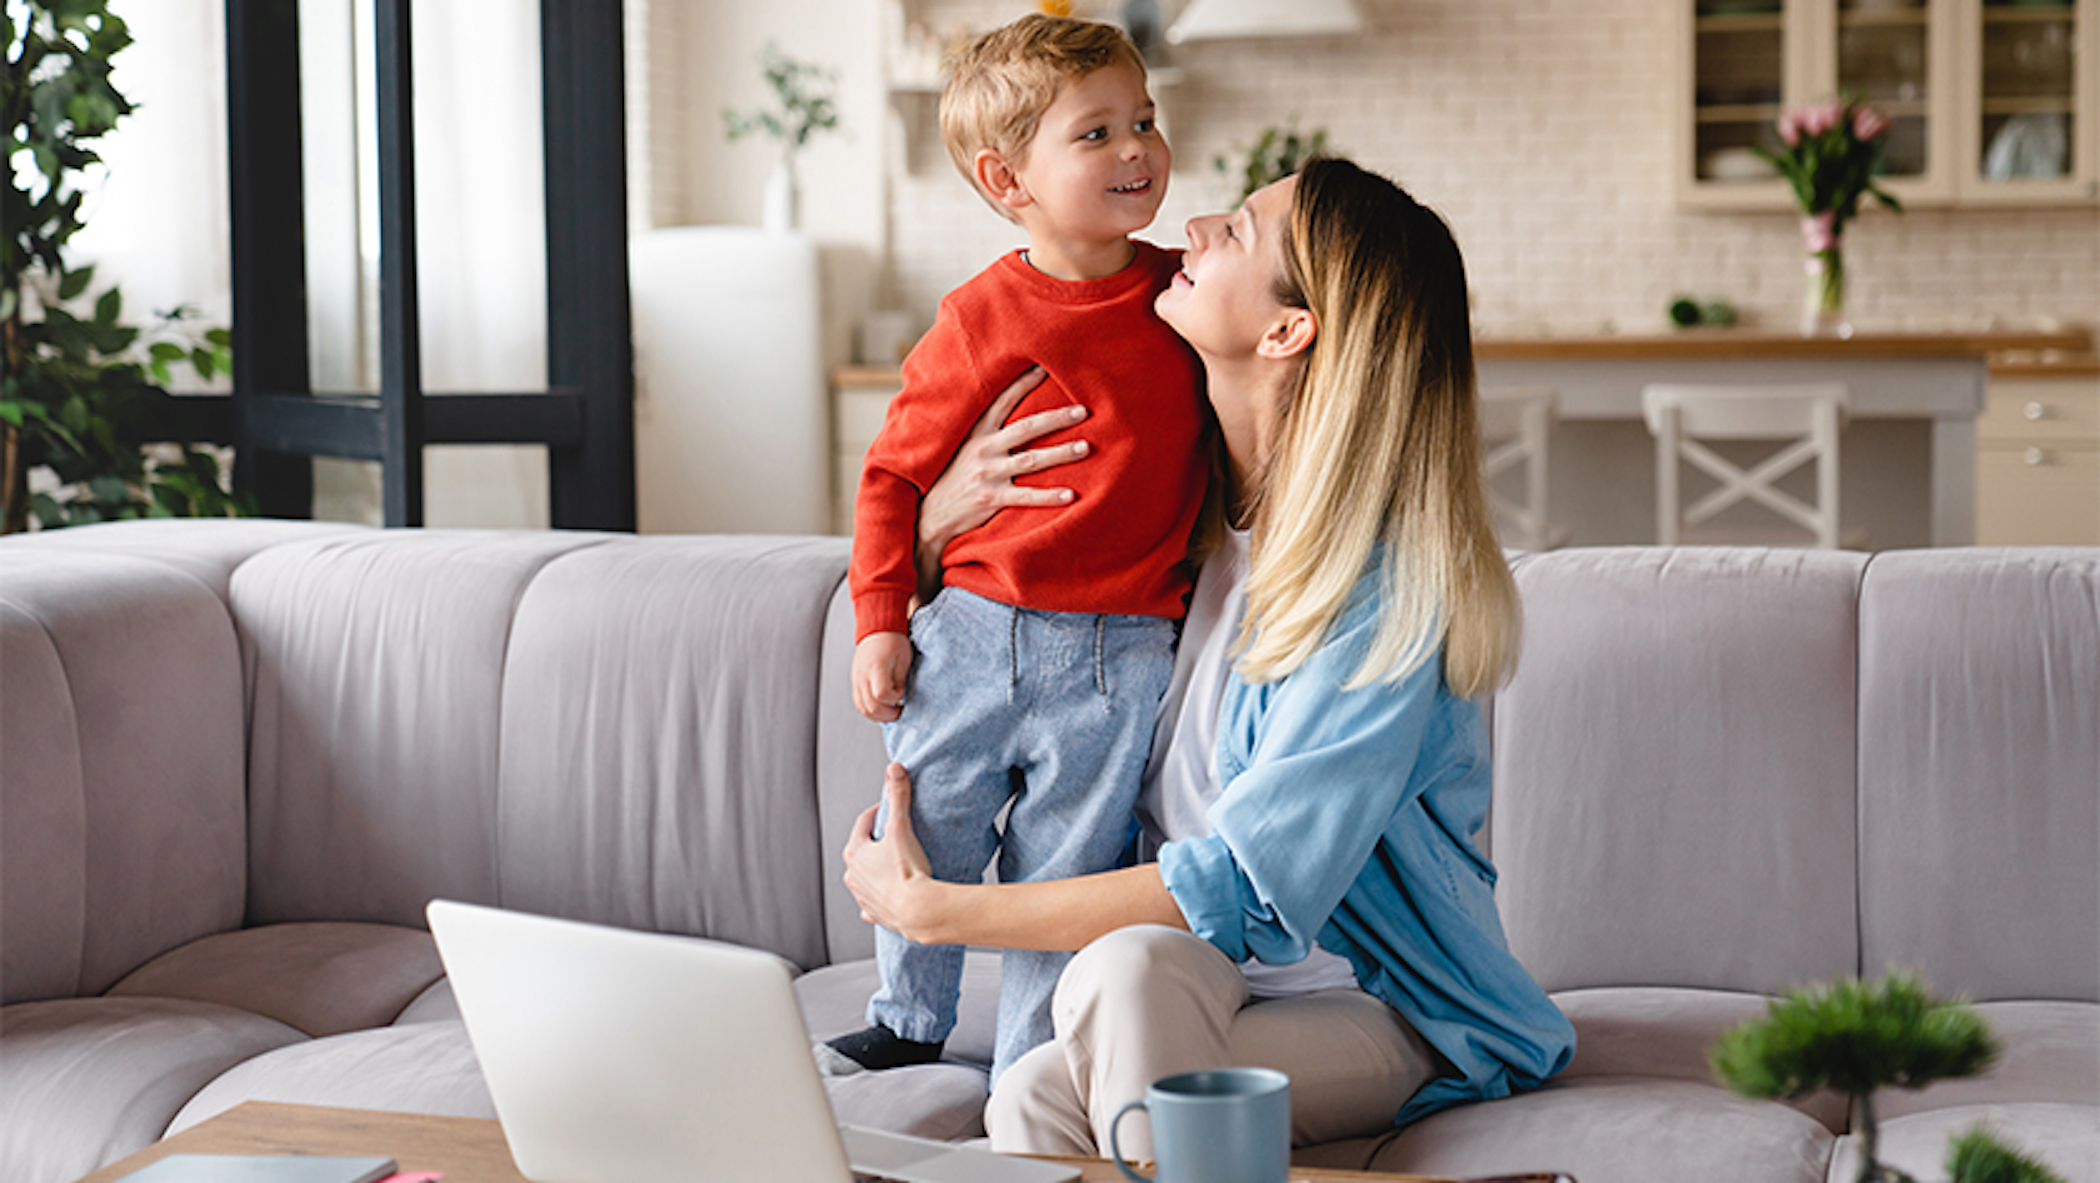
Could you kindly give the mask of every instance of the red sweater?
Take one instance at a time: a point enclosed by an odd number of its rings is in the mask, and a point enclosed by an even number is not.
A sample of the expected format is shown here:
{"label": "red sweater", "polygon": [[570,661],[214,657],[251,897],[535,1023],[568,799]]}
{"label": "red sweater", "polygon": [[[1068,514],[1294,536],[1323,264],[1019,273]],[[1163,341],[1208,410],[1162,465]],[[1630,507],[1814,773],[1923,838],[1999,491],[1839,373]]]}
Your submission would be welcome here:
{"label": "red sweater", "polygon": [[1205,420],[1199,363],[1184,342],[1155,315],[1153,302],[1179,268],[1179,254],[1136,241],[1136,258],[1118,274],[1091,281],[1064,281],[1038,273],[1016,252],[1005,256],[944,298],[934,325],[903,363],[903,383],[867,456],[857,500],[850,580],[858,639],[879,631],[904,631],[916,581],[913,553],[920,502],[995,396],[1032,365],[1042,365],[1047,377],[1019,406],[1015,418],[1075,403],[1088,407],[1088,419],[1036,441],[1035,447],[1083,437],[1092,450],[1082,463],[1023,478],[1017,483],[1074,489],[1072,504],[1044,509],[1009,508],[953,543],[943,555],[944,582],[1000,602],[1040,610],[1180,618],[1190,580],[1183,561],[1209,470],[1200,446]]}

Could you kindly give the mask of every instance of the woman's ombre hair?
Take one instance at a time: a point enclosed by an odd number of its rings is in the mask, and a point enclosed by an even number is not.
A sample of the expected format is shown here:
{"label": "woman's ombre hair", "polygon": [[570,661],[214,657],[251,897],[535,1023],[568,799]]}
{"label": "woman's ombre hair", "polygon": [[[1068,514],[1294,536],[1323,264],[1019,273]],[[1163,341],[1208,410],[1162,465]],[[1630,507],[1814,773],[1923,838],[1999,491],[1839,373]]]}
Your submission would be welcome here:
{"label": "woman's ombre hair", "polygon": [[1348,688],[1401,679],[1442,651],[1444,682],[1458,695],[1471,697],[1496,688],[1512,668],[1520,630],[1518,594],[1495,531],[1480,471],[1480,443],[1466,276],[1458,245],[1445,222],[1390,181],[1341,159],[1315,158],[1299,174],[1275,288],[1281,303],[1311,312],[1316,334],[1280,414],[1253,489],[1253,554],[1237,667],[1249,681],[1272,681],[1297,668],[1319,648],[1376,553],[1385,600],[1375,639]]}

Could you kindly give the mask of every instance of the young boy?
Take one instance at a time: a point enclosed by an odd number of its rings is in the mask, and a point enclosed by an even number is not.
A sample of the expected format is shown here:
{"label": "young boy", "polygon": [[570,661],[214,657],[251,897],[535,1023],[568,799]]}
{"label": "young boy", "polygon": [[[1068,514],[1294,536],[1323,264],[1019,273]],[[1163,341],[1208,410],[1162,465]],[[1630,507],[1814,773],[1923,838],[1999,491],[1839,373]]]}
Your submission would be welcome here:
{"label": "young boy", "polygon": [[[1172,154],[1156,126],[1141,57],[1114,26],[1036,15],[982,36],[959,57],[941,103],[942,137],[956,165],[995,210],[1027,230],[1028,248],[1005,256],[944,298],[935,324],[903,364],[904,383],[867,458],[858,498],[850,581],[858,639],[851,680],[858,710],[885,725],[887,752],[913,775],[913,826],[937,878],[975,881],[997,851],[1002,881],[1060,878],[1111,868],[1125,844],[1190,578],[1183,559],[1206,484],[1198,361],[1152,311],[1179,268],[1179,255],[1129,238],[1152,221],[1166,188]],[[919,502],[996,394],[1034,365],[1047,374],[1016,415],[1083,405],[1090,459],[1055,476],[1076,495],[1055,512],[1009,509],[955,542],[941,558],[945,591],[912,616]],[[963,949],[920,945],[878,928],[881,987],[868,1006],[869,1028],[818,1046],[819,1061],[830,1075],[936,1060],[954,1025]],[[1005,952],[993,1076],[1051,1035],[1049,998],[1069,953]],[[1012,801],[1003,835],[994,819]]]}

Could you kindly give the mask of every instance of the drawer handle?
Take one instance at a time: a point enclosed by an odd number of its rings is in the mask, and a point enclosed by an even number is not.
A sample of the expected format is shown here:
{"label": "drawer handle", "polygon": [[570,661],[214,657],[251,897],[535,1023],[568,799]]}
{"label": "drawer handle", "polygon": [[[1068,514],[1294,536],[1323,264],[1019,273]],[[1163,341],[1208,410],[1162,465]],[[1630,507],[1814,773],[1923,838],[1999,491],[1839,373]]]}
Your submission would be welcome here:
{"label": "drawer handle", "polygon": [[2038,401],[2029,401],[2022,408],[2023,417],[2029,421],[2037,421],[2054,417],[2052,408]]}
{"label": "drawer handle", "polygon": [[2030,467],[2038,467],[2056,464],[2056,456],[2051,452],[2039,447],[2027,447],[2023,454],[2023,462]]}

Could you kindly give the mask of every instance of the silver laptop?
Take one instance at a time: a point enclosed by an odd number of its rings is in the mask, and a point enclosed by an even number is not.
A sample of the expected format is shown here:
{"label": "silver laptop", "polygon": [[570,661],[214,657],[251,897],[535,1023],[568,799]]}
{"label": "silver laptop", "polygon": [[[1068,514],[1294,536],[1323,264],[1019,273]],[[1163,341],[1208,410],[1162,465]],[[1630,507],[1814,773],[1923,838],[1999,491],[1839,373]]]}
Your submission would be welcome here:
{"label": "silver laptop", "polygon": [[857,1175],[913,1183],[1064,1183],[1080,1176],[1069,1166],[835,1124],[784,961],[768,953],[716,942],[599,926],[440,900],[426,913],[516,1164],[534,1183],[695,1183],[706,1180],[781,1180],[846,1183]]}

